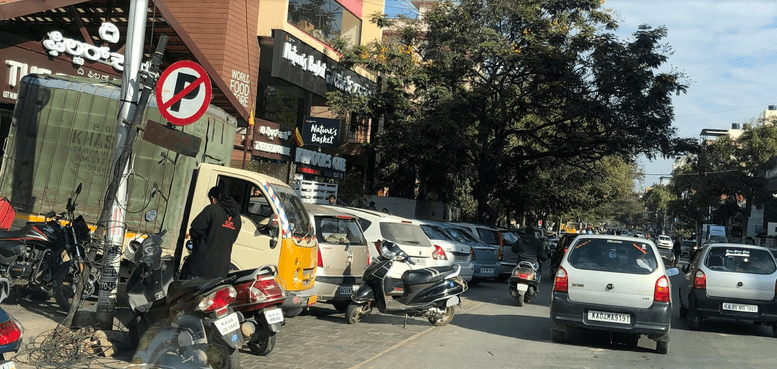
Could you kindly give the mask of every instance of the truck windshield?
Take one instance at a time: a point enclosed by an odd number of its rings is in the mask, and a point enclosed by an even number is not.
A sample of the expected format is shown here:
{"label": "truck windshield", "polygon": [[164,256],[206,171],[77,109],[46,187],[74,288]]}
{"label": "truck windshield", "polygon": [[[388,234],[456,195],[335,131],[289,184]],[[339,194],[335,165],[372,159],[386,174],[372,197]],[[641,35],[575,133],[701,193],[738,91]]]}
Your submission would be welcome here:
{"label": "truck windshield", "polygon": [[313,226],[311,227],[310,219],[307,212],[299,198],[292,189],[282,186],[271,184],[270,186],[275,193],[284,209],[283,209],[288,220],[290,231],[292,236],[301,237],[306,237],[312,235]]}

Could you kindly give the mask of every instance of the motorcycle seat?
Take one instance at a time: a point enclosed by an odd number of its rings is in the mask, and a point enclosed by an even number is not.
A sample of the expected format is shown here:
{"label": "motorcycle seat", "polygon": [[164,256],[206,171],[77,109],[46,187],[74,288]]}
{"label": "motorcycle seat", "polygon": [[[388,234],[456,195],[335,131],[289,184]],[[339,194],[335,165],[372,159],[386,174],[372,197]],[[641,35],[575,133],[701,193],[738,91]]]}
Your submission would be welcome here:
{"label": "motorcycle seat", "polygon": [[431,267],[420,269],[405,271],[402,276],[402,280],[405,285],[414,285],[430,283],[444,280],[449,275],[453,274],[455,271],[454,267],[447,266],[443,267]]}
{"label": "motorcycle seat", "polygon": [[[197,278],[189,280],[178,280],[171,282],[168,288],[168,301],[174,301],[184,295],[194,291],[204,290],[210,288],[215,285],[213,278]],[[221,282],[221,278],[216,279]]]}
{"label": "motorcycle seat", "polygon": [[5,231],[7,230],[0,230],[0,241],[5,240],[10,240],[19,241],[21,238],[22,234],[21,230]]}

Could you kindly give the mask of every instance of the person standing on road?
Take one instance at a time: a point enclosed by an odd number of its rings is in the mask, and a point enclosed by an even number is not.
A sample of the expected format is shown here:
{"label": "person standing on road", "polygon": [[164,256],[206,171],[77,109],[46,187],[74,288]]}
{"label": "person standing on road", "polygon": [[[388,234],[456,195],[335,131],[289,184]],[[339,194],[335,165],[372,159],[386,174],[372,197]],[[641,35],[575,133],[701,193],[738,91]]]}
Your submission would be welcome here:
{"label": "person standing on road", "polygon": [[679,237],[676,237],[673,244],[673,249],[674,259],[672,263],[672,266],[677,266],[678,262],[679,264],[682,248],[682,244]]}
{"label": "person standing on road", "polygon": [[225,277],[230,270],[232,248],[241,228],[240,207],[221,187],[214,187],[209,190],[208,194],[211,204],[207,206],[196,216],[192,222],[189,234],[193,242],[193,247],[182,268],[181,279],[192,279],[197,277],[212,278]]}
{"label": "person standing on road", "polygon": [[531,262],[537,271],[538,285],[541,280],[540,266],[539,261],[543,261],[547,259],[547,257],[542,243],[535,235],[534,228],[529,226],[525,228],[524,234],[513,244],[511,248],[513,252],[518,254],[519,257],[518,262],[525,261]]}

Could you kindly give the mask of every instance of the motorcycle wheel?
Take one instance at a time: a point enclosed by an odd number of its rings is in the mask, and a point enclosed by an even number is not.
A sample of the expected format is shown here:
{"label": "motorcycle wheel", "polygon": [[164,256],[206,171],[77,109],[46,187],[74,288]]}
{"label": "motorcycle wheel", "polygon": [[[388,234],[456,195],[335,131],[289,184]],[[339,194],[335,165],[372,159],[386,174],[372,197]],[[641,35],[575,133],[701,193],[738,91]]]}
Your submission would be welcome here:
{"label": "motorcycle wheel", "polygon": [[[78,279],[80,278],[81,274],[77,267],[72,261],[68,261],[59,268],[53,288],[53,295],[58,304],[63,311],[69,312],[77,286]],[[97,286],[99,278],[97,272],[90,272],[90,275],[85,282],[86,283],[79,306],[83,308],[92,306],[97,303],[98,291]]]}
{"label": "motorcycle wheel", "polygon": [[208,344],[205,350],[209,366],[214,369],[240,369],[241,367],[239,353],[239,349],[233,349],[226,344],[223,339],[213,332],[208,334]]}
{"label": "motorcycle wheel", "polygon": [[349,324],[356,324],[360,322],[363,317],[367,316],[371,311],[371,307],[366,304],[359,305],[361,304],[351,303],[346,310],[346,318]]}
{"label": "motorcycle wheel", "polygon": [[257,323],[258,325],[256,332],[252,335],[247,345],[253,355],[264,356],[269,354],[273,349],[276,343],[276,333],[271,330],[263,318],[259,318]]}
{"label": "motorcycle wheel", "polygon": [[514,298],[517,306],[522,307],[524,302],[524,292],[516,291],[516,294]]}
{"label": "motorcycle wheel", "polygon": [[453,318],[455,314],[455,310],[454,306],[446,307],[444,312],[440,318],[434,317],[429,317],[428,319],[430,323],[436,326],[444,326],[448,324]]}

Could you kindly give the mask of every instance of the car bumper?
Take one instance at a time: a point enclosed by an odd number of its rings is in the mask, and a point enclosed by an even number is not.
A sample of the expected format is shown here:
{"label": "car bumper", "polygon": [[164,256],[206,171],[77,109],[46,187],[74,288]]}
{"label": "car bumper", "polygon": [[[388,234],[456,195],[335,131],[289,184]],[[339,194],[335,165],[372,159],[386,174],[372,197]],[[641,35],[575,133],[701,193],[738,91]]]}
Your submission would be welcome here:
{"label": "car bumper", "polygon": [[317,296],[317,301],[340,301],[351,300],[351,296],[352,292],[357,290],[362,283],[362,276],[335,276],[331,277],[329,276],[317,275],[315,281],[314,292]]}
{"label": "car bumper", "polygon": [[299,308],[304,308],[311,305],[315,304],[317,300],[317,296],[315,293],[315,287],[302,291],[288,291],[286,299],[280,307],[285,310],[289,310]]}
{"label": "car bumper", "polygon": [[501,264],[502,263],[498,262],[494,264],[474,264],[473,278],[496,278],[500,274],[501,268]]}
{"label": "car bumper", "polygon": [[[568,294],[563,292],[553,292],[550,308],[550,314],[554,329],[580,328],[624,333],[643,334],[652,339],[661,340],[668,340],[672,312],[671,303],[655,302],[651,307],[643,309],[636,308],[571,302],[568,298]],[[588,319],[588,310],[629,314],[632,320],[629,324],[594,321]]]}
{"label": "car bumper", "polygon": [[[772,323],[777,323],[777,298],[770,301],[717,297],[708,297],[705,290],[692,289],[689,295],[689,310],[695,314],[701,316],[718,318],[732,320],[743,320]],[[758,307],[758,312],[747,312],[723,310],[723,302],[745,305],[753,305]]]}
{"label": "car bumper", "polygon": [[512,274],[512,270],[516,267],[517,263],[513,262],[508,262],[502,261],[501,266],[500,274]]}

